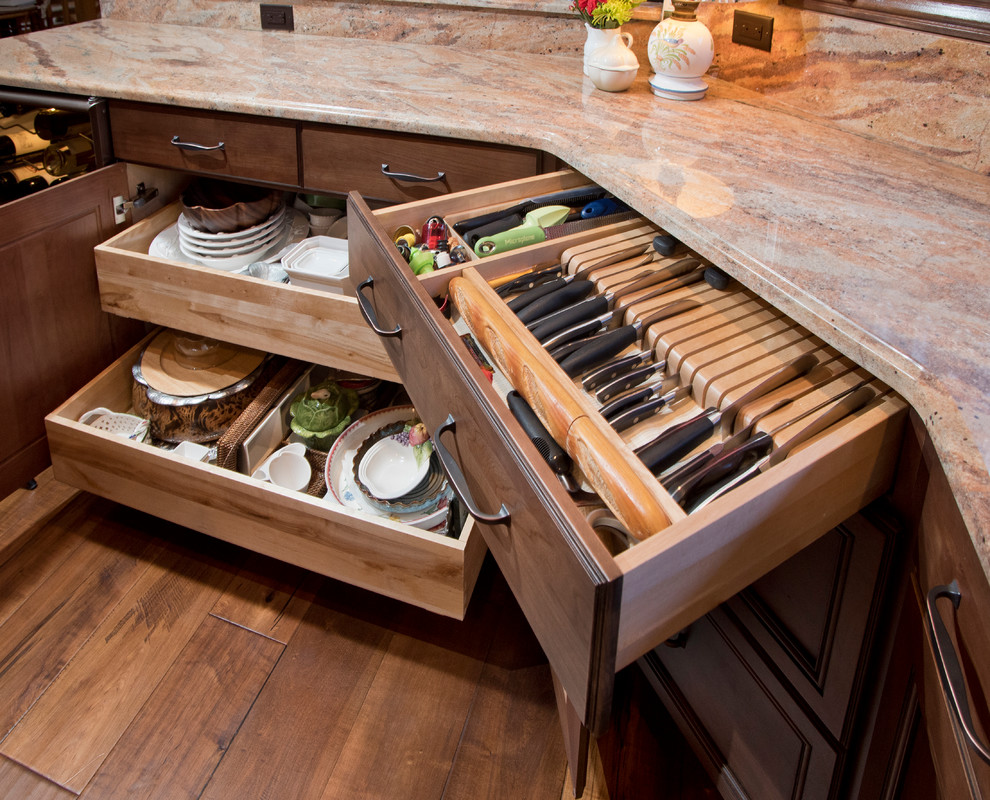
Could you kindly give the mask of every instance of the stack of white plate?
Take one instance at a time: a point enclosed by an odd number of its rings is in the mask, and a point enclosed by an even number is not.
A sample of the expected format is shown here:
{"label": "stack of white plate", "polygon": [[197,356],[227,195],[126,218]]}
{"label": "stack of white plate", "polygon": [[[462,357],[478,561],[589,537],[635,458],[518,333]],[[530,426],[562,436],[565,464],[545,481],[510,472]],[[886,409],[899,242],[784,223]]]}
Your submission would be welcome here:
{"label": "stack of white plate", "polygon": [[231,271],[240,269],[253,262],[261,260],[284,243],[286,233],[291,225],[292,219],[283,205],[266,220],[252,227],[234,232],[210,233],[197,230],[190,225],[184,214],[180,214],[177,223],[179,249],[186,257],[204,265]]}

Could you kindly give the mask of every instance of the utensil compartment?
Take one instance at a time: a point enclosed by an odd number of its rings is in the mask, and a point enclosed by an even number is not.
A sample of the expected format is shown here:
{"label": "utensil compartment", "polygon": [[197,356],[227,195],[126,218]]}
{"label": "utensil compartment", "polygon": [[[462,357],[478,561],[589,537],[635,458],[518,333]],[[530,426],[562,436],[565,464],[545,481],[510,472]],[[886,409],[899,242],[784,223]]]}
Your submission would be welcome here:
{"label": "utensil compartment", "polygon": [[187,459],[168,451],[96,429],[77,421],[88,410],[101,407],[120,412],[131,408],[131,367],[150,337],[119,359],[45,419],[55,476],[63,482],[198,531],[363,588],[459,619],[463,617],[486,550],[470,519],[455,539],[386,519],[367,516],[301,492],[286,490],[231,470]]}
{"label": "utensil compartment", "polygon": [[[402,207],[372,213],[358,196],[350,196],[351,276],[376,327],[393,335],[383,339],[411,398],[435,426],[452,412],[463,458],[456,463],[470,489],[485,499],[481,511],[492,514],[503,503],[510,522],[492,522],[479,526],[582,721],[595,732],[607,721],[614,673],[738,592],[884,492],[889,485],[898,452],[905,404],[893,394],[878,399],[801,447],[777,465],[694,513],[686,514],[639,460],[627,443],[597,414],[597,407],[557,366],[486,283],[532,265],[555,262],[566,245],[556,240],[414,280],[390,239],[390,225],[401,217]],[[517,423],[448,320],[438,311],[435,298],[446,293],[454,276],[468,279],[494,311],[489,351],[498,367],[517,357],[525,363],[516,384],[550,430],[563,418],[568,436],[559,442],[590,471],[621,477],[632,496],[648,498],[655,525],[632,548],[613,555]],[[533,490],[509,491],[493,486],[494,462],[507,471],[516,463],[516,473],[498,480]],[[541,187],[518,181],[512,200],[543,192]],[[618,490],[606,500],[618,517],[627,500]],[[488,197],[465,197],[466,207],[479,208]],[[540,515],[556,524],[526,524]]]}
{"label": "utensil compartment", "polygon": [[102,308],[109,313],[148,321],[266,351],[272,351],[303,360],[394,381],[397,375],[379,340],[364,324],[353,297],[268,281],[149,255],[149,247],[156,236],[177,221],[182,207],[176,201],[96,247],[95,256]]}

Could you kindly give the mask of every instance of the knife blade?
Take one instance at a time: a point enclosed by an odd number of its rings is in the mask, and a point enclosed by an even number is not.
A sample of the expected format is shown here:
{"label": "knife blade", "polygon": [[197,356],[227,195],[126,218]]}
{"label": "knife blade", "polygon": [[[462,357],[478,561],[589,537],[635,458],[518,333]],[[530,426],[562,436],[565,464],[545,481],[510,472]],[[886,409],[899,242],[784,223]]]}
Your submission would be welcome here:
{"label": "knife blade", "polygon": [[730,429],[736,414],[741,407],[768,392],[811,370],[819,362],[814,355],[804,355],[790,362],[722,410],[714,406],[706,409],[700,414],[665,431],[649,442],[636,449],[636,454],[654,474],[659,474],[674,464],[681,457],[710,436],[720,424],[723,430]]}

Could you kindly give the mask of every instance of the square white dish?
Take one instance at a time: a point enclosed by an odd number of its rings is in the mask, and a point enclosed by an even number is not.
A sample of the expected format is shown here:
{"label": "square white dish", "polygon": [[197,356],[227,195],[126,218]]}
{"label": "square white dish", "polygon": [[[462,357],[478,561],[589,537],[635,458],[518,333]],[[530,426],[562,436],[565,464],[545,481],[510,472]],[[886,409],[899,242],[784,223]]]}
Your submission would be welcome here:
{"label": "square white dish", "polygon": [[314,236],[300,242],[282,257],[282,265],[289,276],[291,284],[303,287],[344,294],[352,294],[349,284],[348,255],[347,240],[326,236]]}

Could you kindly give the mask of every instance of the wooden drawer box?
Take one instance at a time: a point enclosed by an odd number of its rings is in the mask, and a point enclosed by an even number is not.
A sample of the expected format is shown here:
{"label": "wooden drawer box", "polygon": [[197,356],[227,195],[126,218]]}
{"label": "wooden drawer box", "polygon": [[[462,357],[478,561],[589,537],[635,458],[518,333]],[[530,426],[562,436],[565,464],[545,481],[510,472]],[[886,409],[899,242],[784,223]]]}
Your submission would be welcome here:
{"label": "wooden drawer box", "polygon": [[[480,528],[580,718],[593,731],[600,731],[608,715],[615,672],[720,604],[880,495],[888,487],[899,447],[905,404],[896,396],[879,400],[799,450],[779,465],[696,513],[686,515],[625,445],[590,421],[589,435],[612,446],[640,482],[642,492],[661,507],[671,523],[620,555],[611,555],[507,409],[503,399],[484,376],[451,324],[438,312],[434,297],[443,294],[456,271],[445,270],[416,280],[388,237],[390,231],[413,211],[410,205],[371,212],[358,195],[350,196],[350,273],[380,330],[393,332],[384,341],[407,390],[430,428],[457,461],[477,511],[491,516]],[[472,263],[461,273],[480,284],[527,264],[553,263],[570,241],[557,240]],[[511,186],[517,200],[558,189],[552,175]],[[443,199],[470,209],[484,208],[491,194],[509,191],[503,186]],[[504,325],[522,343],[528,334],[518,320],[504,312]],[[533,341],[533,358],[551,373],[557,366]],[[503,301],[483,285],[493,308]],[[580,406],[580,397],[566,400]]]}
{"label": "wooden drawer box", "polygon": [[[298,184],[298,154],[296,142],[296,123],[273,120],[265,120],[237,115],[114,101],[110,105],[110,121],[116,159],[123,161],[227,178],[294,186]],[[208,149],[191,149],[178,146],[179,142]]]}
{"label": "wooden drawer box", "polygon": [[304,125],[301,133],[303,186],[312,191],[341,191],[342,187],[358,192],[367,197],[396,202],[428,198],[538,174],[544,157],[538,151],[472,142],[348,128]]}
{"label": "wooden drawer box", "polygon": [[131,368],[143,344],[133,348],[45,419],[55,476],[65,483],[246,548],[451,617],[462,619],[485,553],[485,544],[470,521],[456,540],[387,520],[364,516],[299,492],[287,491],[233,471],[185,459],[163,450],[100,431],[75,421],[86,411],[100,407],[123,411],[131,407]]}
{"label": "wooden drawer box", "polygon": [[175,202],[96,247],[96,267],[103,310],[116,315],[135,318],[267,351],[394,381],[397,375],[379,339],[369,329],[360,316],[355,298],[294,287],[148,255],[149,246],[156,235],[176,221],[181,209]]}

